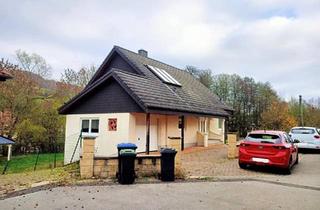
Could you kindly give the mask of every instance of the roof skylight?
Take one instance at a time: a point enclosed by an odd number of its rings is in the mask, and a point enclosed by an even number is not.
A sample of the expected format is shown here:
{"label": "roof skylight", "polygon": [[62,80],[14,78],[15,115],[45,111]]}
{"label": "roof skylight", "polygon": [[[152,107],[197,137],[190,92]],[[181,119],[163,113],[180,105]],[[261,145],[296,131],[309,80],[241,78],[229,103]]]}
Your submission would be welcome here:
{"label": "roof skylight", "polygon": [[178,85],[176,86],[181,86],[181,84],[169,74],[164,70],[150,65],[147,65],[148,68],[157,76],[164,82],[169,84]]}

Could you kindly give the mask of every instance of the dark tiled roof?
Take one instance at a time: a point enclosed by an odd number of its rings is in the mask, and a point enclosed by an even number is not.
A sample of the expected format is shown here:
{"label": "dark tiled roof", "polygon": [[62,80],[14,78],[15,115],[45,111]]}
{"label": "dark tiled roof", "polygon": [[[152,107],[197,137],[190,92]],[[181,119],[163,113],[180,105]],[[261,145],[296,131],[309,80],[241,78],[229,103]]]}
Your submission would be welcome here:
{"label": "dark tiled roof", "polygon": [[[139,54],[117,46],[115,46],[112,52],[116,52],[134,67],[137,71],[142,73],[143,75],[136,74],[127,72],[120,69],[112,69],[104,75],[94,79],[80,94],[67,103],[67,104],[60,108],[60,113],[64,113],[81,97],[92,91],[110,77],[114,77],[118,81],[143,109],[147,111],[152,109],[154,110],[158,109],[172,111],[201,114],[208,115],[227,116],[232,109],[219,100],[217,96],[215,95],[194,77],[186,71],[182,70],[153,59],[139,55]],[[183,86],[179,87],[164,83],[154,74],[150,71],[146,65],[149,65],[163,69],[178,81]],[[98,71],[103,69],[104,62]]]}
{"label": "dark tiled roof", "polygon": [[122,71],[114,70],[114,74],[131,90],[142,103],[145,107],[150,108],[156,109],[158,108],[163,109],[167,109],[175,111],[198,113],[214,115],[220,115],[224,116],[229,114],[225,110],[211,106],[207,106],[200,102],[197,103],[188,101],[191,98],[179,87],[170,87],[170,85],[166,85],[159,80],[155,80],[140,76],[126,73]]}
{"label": "dark tiled roof", "polygon": [[3,69],[0,69],[0,78],[7,79],[11,79],[12,77],[12,75],[7,71]]}
{"label": "dark tiled roof", "polygon": [[[159,100],[159,105],[156,101],[152,100],[153,97],[149,90],[146,92],[145,99],[151,99],[153,106],[167,108],[180,109],[185,111],[188,110],[194,112],[223,115],[228,115],[226,110],[231,111],[232,109],[219,100],[220,99],[189,73],[183,70],[174,67],[153,59],[139,55],[139,54],[120,47],[116,47],[118,51],[136,66],[140,71],[144,73],[149,83],[153,83],[155,89],[160,93],[162,93],[157,100]],[[179,82],[183,87],[177,87],[172,85],[168,85],[160,81],[146,66],[147,65],[154,66],[165,70]],[[128,82],[132,88],[143,88],[144,85],[135,84]],[[176,100],[172,100],[173,97]]]}

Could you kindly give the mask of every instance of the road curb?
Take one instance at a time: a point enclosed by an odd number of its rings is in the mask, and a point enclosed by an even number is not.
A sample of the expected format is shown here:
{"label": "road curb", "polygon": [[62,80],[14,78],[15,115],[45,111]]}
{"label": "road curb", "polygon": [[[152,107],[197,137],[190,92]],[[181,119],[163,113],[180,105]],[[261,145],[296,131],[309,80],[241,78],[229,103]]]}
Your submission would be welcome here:
{"label": "road curb", "polygon": [[[253,178],[237,177],[233,178],[227,177],[229,178],[217,177],[207,177],[204,176],[200,177],[196,177],[183,180],[178,178],[175,182],[162,182],[158,180],[146,181],[138,181],[133,185],[148,184],[178,184],[185,183],[208,182],[259,182],[290,187],[298,188],[303,189],[320,191],[320,187],[315,187],[311,186],[294,184],[290,183],[275,181],[268,180],[257,178]],[[17,191],[11,192],[1,197],[0,196],[0,200],[4,200],[10,198],[24,195],[36,192],[41,191],[47,190],[52,191],[52,189],[60,187],[70,187],[93,186],[102,186],[121,185],[116,182],[108,180],[107,181],[99,180],[95,181],[97,182],[82,182],[73,184],[57,183],[51,183],[43,185]]]}

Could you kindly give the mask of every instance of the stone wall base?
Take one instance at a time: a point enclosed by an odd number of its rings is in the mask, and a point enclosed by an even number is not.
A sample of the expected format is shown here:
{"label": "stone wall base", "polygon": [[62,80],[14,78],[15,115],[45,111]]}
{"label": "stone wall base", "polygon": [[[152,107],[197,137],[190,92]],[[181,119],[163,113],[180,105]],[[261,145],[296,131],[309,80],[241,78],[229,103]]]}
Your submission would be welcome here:
{"label": "stone wall base", "polygon": [[[161,157],[159,156],[144,156],[142,157],[137,157],[135,161],[135,168],[136,176],[139,177],[158,177],[158,176],[161,172]],[[95,158],[94,163],[94,177],[103,178],[116,178],[116,175],[118,171],[118,159],[117,157],[114,157],[110,158]]]}

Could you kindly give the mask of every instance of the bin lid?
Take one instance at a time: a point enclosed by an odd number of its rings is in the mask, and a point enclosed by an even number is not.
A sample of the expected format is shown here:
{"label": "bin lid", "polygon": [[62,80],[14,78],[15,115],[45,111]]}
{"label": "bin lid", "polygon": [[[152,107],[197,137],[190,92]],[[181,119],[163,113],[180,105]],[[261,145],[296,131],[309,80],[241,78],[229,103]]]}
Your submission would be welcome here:
{"label": "bin lid", "polygon": [[160,151],[161,154],[166,153],[172,153],[176,154],[178,152],[174,149],[170,148],[162,148]]}
{"label": "bin lid", "polygon": [[117,146],[118,149],[135,149],[133,150],[137,149],[137,146],[135,144],[131,143],[119,143]]}

